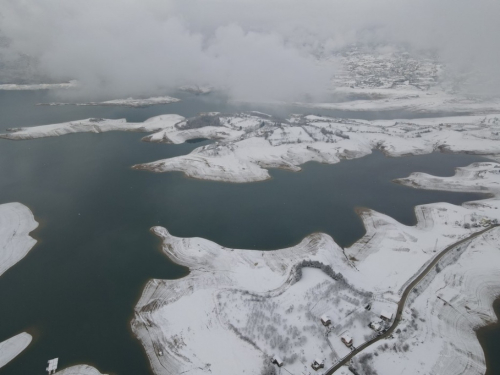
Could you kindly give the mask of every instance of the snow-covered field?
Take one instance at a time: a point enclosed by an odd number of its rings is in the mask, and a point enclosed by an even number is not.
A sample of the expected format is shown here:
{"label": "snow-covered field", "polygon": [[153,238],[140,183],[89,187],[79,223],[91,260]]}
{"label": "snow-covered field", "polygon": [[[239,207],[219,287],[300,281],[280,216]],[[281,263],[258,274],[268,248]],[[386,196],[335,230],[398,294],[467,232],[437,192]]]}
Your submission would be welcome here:
{"label": "snow-covered field", "polygon": [[30,343],[32,339],[32,336],[25,332],[23,332],[4,341],[0,343],[0,369],[8,363],[23,351]]}
{"label": "snow-covered field", "polygon": [[[434,271],[428,274],[416,288],[416,293],[408,300],[404,313],[404,319],[393,337],[374,345],[358,356],[355,361],[355,367],[365,374],[401,374],[409,371],[413,374],[485,374],[484,354],[475,334],[475,329],[495,321],[496,317],[492,307],[493,302],[500,294],[500,228],[495,228],[452,251],[440,260]],[[436,177],[421,173],[414,173],[409,177],[397,181],[413,188],[434,189],[452,191],[482,192],[492,194],[493,198],[464,204],[465,215],[457,224],[474,228],[488,226],[487,220],[499,217],[498,210],[500,206],[500,165],[496,163],[476,163],[464,168],[458,168],[454,177]]]}
{"label": "snow-covered field", "polygon": [[[156,374],[203,373],[231,374],[244,371],[250,374],[273,374],[279,369],[269,361],[275,355],[283,359],[285,369],[293,374],[312,373],[311,364],[317,358],[329,367],[351,351],[341,341],[342,336],[349,335],[357,347],[377,334],[368,323],[381,323],[382,329],[391,324],[380,319],[383,311],[394,314],[404,289],[443,249],[500,219],[500,164],[479,163],[460,169],[455,177],[441,178],[427,177],[417,174],[398,182],[425,187],[427,178],[433,181],[431,187],[453,185],[455,190],[486,192],[494,197],[460,206],[438,203],[416,207],[418,224],[413,227],[406,226],[385,215],[369,210],[359,212],[367,229],[366,235],[349,248],[342,249],[326,234],[312,234],[294,247],[273,251],[251,251],[225,248],[205,239],[173,237],[165,228],[153,227],[152,231],[163,240],[163,251],[174,261],[191,269],[190,275],[180,280],[151,280],[137,305],[132,327],[144,346]],[[400,374],[417,367],[421,373],[461,374],[462,369],[484,371],[484,356],[472,329],[493,320],[492,301],[500,292],[497,280],[500,274],[499,229],[494,230],[451,251],[419,285],[407,304],[405,320],[392,339],[384,340],[357,357],[355,364],[367,374]],[[325,314],[332,320],[327,328],[320,320]]]}
{"label": "snow-covered field", "polygon": [[158,97],[153,97],[142,99],[129,98],[125,99],[118,99],[100,102],[76,103],[61,103],[57,102],[49,103],[40,103],[36,105],[57,106],[71,105],[78,106],[112,106],[141,107],[146,107],[155,105],[175,103],[180,101],[180,99],[175,98],[168,96],[162,96]]}

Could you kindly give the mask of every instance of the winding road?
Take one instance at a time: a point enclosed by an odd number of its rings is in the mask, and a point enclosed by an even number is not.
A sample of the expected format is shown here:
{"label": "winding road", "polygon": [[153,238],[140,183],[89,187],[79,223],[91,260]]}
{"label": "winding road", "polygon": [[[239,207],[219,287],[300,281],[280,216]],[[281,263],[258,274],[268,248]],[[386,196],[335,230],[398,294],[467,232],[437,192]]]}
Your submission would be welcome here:
{"label": "winding road", "polygon": [[420,282],[449,251],[495,228],[500,226],[500,224],[495,224],[485,229],[475,233],[447,247],[438,255],[432,261],[408,286],[404,291],[398,305],[396,316],[392,325],[387,331],[371,340],[366,342],[354,350],[342,360],[335,364],[324,373],[324,375],[331,375],[341,367],[348,363],[353,357],[362,351],[380,340],[384,339],[392,334],[402,320],[403,310],[409,295],[411,292]]}

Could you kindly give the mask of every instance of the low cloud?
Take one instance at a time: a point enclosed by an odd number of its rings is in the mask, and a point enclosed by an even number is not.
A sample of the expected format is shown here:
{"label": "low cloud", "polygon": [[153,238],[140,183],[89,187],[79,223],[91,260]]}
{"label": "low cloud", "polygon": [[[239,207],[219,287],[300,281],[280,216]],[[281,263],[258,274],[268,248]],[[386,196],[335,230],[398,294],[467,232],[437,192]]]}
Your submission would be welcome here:
{"label": "low cloud", "polygon": [[[353,43],[376,45],[402,45],[411,50],[433,50],[454,72],[468,71],[471,67],[483,77],[484,88],[494,92],[500,77],[496,64],[500,59],[500,23],[495,19],[500,12],[500,3],[495,0],[378,0],[265,0],[106,0],[0,0],[0,57],[3,67],[14,66],[22,56],[36,63],[36,74],[56,80],[78,79],[84,91],[95,96],[112,95],[119,97],[167,92],[179,86],[189,84],[209,85],[221,88],[234,98],[244,100],[299,100],[305,97],[320,98],[325,94],[335,70],[334,62],[325,62],[332,54]],[[28,65],[32,73],[34,64]]]}

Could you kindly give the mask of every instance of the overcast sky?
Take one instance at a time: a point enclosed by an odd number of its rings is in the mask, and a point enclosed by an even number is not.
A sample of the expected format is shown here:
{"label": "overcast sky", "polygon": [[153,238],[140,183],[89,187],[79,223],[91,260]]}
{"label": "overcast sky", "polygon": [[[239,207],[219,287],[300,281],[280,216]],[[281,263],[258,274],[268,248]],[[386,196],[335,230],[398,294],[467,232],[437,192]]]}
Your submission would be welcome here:
{"label": "overcast sky", "polygon": [[500,0],[229,0],[0,0],[0,59],[14,61],[20,53],[36,59],[39,71],[54,79],[78,79],[86,90],[111,93],[120,97],[152,93],[186,84],[207,84],[225,88],[236,99],[277,99],[292,100],[304,94],[315,96],[325,92],[336,65],[321,63],[324,58],[352,43],[403,44],[414,50],[431,49],[436,51],[442,60],[456,70],[472,66],[495,79],[499,78],[500,46]]}

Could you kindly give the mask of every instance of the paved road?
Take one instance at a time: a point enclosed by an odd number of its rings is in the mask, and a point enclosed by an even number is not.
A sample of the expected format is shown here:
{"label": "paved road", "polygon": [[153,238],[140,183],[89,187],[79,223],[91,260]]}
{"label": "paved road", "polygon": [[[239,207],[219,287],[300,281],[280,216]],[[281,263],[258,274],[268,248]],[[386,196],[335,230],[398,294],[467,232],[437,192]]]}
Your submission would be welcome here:
{"label": "paved road", "polygon": [[354,350],[340,362],[336,364],[326,371],[323,375],[331,375],[341,367],[347,363],[356,355],[365,349],[378,341],[390,336],[397,327],[401,321],[404,307],[410,293],[421,280],[430,272],[443,256],[456,247],[481,235],[495,228],[500,226],[500,224],[496,224],[473,234],[447,247],[422,271],[420,275],[413,280],[404,291],[401,299],[398,305],[396,316],[392,325],[385,333],[371,340],[366,342]]}

